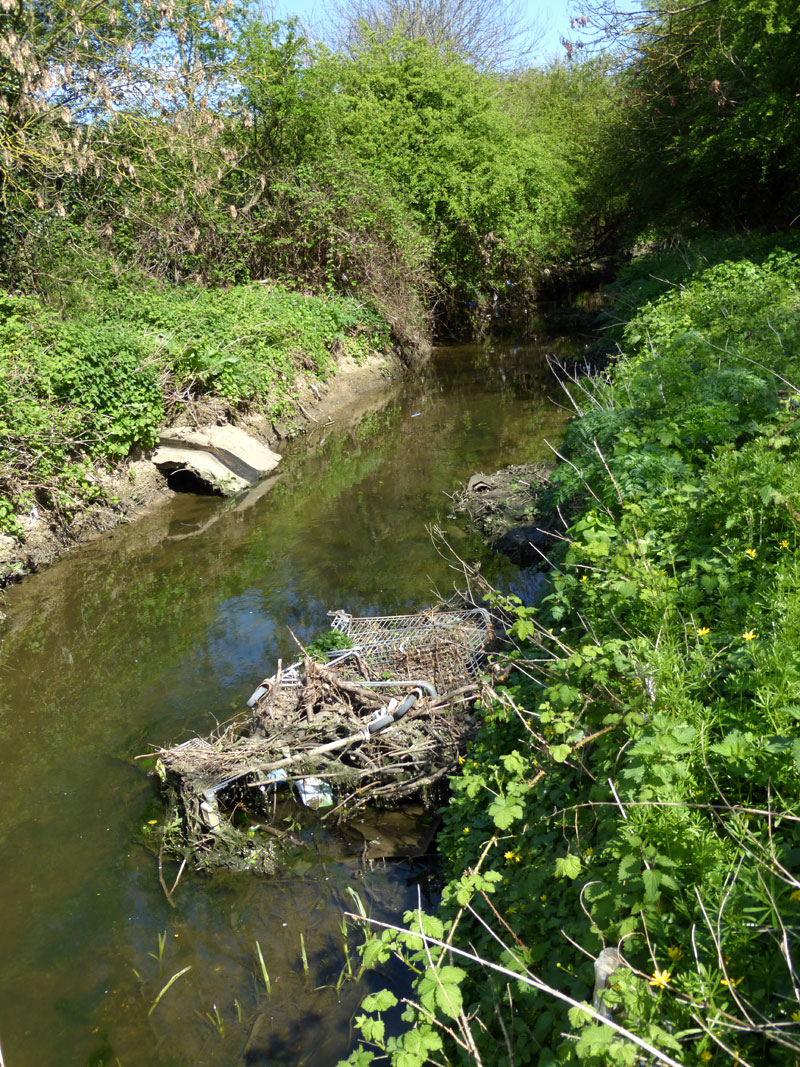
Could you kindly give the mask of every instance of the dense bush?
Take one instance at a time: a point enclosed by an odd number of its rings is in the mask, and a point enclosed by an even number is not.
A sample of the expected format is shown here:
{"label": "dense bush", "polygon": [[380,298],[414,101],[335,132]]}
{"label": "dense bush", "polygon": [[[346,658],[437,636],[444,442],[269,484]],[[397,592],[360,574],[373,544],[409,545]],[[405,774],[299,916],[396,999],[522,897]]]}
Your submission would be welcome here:
{"label": "dense bush", "polygon": [[[75,26],[60,0],[52,15],[84,57],[86,71],[68,83],[62,51],[35,34],[36,83],[41,112],[31,130],[48,164],[26,173],[27,152],[12,128],[19,97],[0,108],[0,145],[13,163],[14,183],[0,187],[6,247],[0,249],[0,267],[15,286],[41,276],[42,251],[68,221],[83,251],[103,247],[124,264],[136,263],[160,279],[220,285],[266,279],[365,296],[381,308],[401,345],[411,353],[430,332],[432,308],[441,331],[484,333],[501,317],[522,326],[543,276],[591,258],[607,240],[620,204],[595,174],[596,145],[613,106],[614,89],[599,67],[559,66],[510,76],[479,72],[459,55],[423,40],[407,40],[399,30],[385,39],[367,35],[349,53],[333,53],[304,39],[293,23],[265,22],[238,9],[215,14],[188,0],[171,6],[160,27],[154,26],[146,4],[125,5],[125,31],[138,41],[124,67],[149,99],[132,104],[115,99],[116,83],[84,53],[95,35],[113,49],[115,20],[90,8]],[[175,52],[180,73],[166,86],[145,59],[148,48]],[[58,107],[49,107],[45,83],[58,85]]]}
{"label": "dense bush", "polygon": [[[800,423],[796,406],[800,379],[800,257],[777,251],[761,261],[723,262],[685,278],[682,286],[643,306],[626,328],[626,352],[610,377],[575,391],[586,410],[568,434],[569,462],[558,467],[547,506],[573,517],[554,556],[548,593],[535,608],[506,600],[516,644],[516,673],[483,700],[483,726],[454,785],[440,838],[449,876],[439,917],[406,916],[408,923],[508,971],[484,969],[406,936],[394,947],[418,969],[417,1003],[405,1012],[415,1030],[387,1039],[371,1013],[359,1019],[363,1035],[398,1065],[474,1062],[472,1047],[495,1064],[624,1063],[647,1062],[793,1064],[800,1049],[800,1005],[796,970],[800,845],[799,699]],[[623,958],[602,999],[617,1030],[591,1015],[595,957],[606,947]],[[383,960],[390,952],[391,935],[368,937],[364,957]],[[365,1011],[381,1013],[391,1001],[372,997]],[[361,1048],[350,1061],[366,1065],[373,1053]]]}
{"label": "dense bush", "polygon": [[690,5],[678,0],[656,0],[642,9],[601,2],[593,5],[588,24],[600,35],[606,61],[617,76],[621,91],[621,108],[607,132],[606,174],[630,188],[632,225],[667,232],[699,223],[738,228],[757,225],[790,226],[796,215],[800,153],[796,112],[799,13],[794,0],[712,0]]}

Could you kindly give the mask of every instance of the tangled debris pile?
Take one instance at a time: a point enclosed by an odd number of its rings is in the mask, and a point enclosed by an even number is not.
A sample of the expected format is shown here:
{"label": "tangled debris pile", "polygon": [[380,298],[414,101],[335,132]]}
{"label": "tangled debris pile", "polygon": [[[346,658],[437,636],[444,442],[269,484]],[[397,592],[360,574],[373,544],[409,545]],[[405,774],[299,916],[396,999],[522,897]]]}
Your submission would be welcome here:
{"label": "tangled debris pile", "polygon": [[327,809],[340,820],[371,804],[389,806],[412,796],[424,796],[452,770],[477,725],[469,708],[479,690],[479,664],[493,636],[490,615],[482,608],[459,610],[434,609],[415,615],[357,619],[342,612],[332,612],[331,650],[326,664],[309,656],[263,681],[248,702],[249,712],[205,738],[197,737],[157,752],[156,769],[171,807],[164,833],[165,850],[193,859],[197,866],[223,866],[269,870],[274,867],[275,841],[284,835],[273,825],[281,798],[294,789],[305,806]]}
{"label": "tangled debris pile", "polygon": [[477,472],[453,497],[453,511],[468,515],[470,527],[496,551],[507,555],[520,566],[539,564],[552,543],[552,536],[547,531],[552,528],[553,519],[540,514],[540,498],[548,482],[549,472],[545,465],[533,463],[506,467],[489,475]]}

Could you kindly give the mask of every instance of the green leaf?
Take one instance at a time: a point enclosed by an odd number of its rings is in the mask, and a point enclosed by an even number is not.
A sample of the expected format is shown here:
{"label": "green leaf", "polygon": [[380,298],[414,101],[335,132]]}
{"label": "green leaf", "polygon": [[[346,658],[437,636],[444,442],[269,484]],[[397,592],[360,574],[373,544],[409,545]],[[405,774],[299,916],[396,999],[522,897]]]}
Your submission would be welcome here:
{"label": "green leaf", "polygon": [[394,993],[389,990],[384,989],[376,992],[365,997],[361,1004],[361,1008],[365,1011],[370,1012],[380,1012],[385,1011],[397,1005],[398,1000]]}
{"label": "green leaf", "polygon": [[362,961],[365,968],[370,969],[378,962],[385,962],[389,957],[391,953],[387,945],[378,938],[371,938],[363,947],[361,951]]}
{"label": "green leaf", "polygon": [[592,1017],[580,1005],[569,1008],[568,1015],[571,1025],[576,1029],[586,1024]]}
{"label": "green leaf", "polygon": [[361,1016],[356,1019],[356,1025],[360,1030],[364,1040],[375,1044],[382,1045],[385,1037],[385,1024],[383,1020],[369,1016]]}
{"label": "green leaf", "polygon": [[615,1035],[610,1027],[602,1025],[592,1025],[584,1028],[577,1044],[576,1049],[579,1055],[590,1054],[595,1056],[605,1052]]}
{"label": "green leaf", "polygon": [[375,1053],[369,1050],[358,1048],[352,1052],[346,1061],[342,1061],[349,1067],[369,1067],[375,1061]]}
{"label": "green leaf", "polygon": [[489,814],[498,828],[502,830],[508,829],[515,820],[522,818],[524,811],[523,806],[517,801],[511,798],[501,797],[495,799],[489,808]]}
{"label": "green leaf", "polygon": [[555,862],[555,876],[558,878],[565,878],[574,879],[580,874],[581,868],[581,862],[578,856],[573,853],[569,853],[564,857],[558,857]]}
{"label": "green leaf", "polygon": [[642,873],[642,877],[645,889],[645,898],[649,901],[654,902],[658,900],[661,894],[659,888],[661,881],[660,871],[649,869],[645,869]]}
{"label": "green leaf", "polygon": [[450,966],[444,966],[437,972],[436,968],[429,968],[418,983],[417,990],[421,1004],[428,1010],[437,1009],[453,1019],[457,1018],[461,1011],[463,1002],[461,990],[459,984],[466,975],[462,969]]}
{"label": "green leaf", "polygon": [[621,883],[638,875],[641,870],[642,864],[640,857],[634,854],[627,854],[621,858],[618,870],[618,878]]}
{"label": "green leaf", "polygon": [[520,753],[515,750],[503,756],[502,759],[506,771],[510,774],[518,776],[524,772],[526,764]]}

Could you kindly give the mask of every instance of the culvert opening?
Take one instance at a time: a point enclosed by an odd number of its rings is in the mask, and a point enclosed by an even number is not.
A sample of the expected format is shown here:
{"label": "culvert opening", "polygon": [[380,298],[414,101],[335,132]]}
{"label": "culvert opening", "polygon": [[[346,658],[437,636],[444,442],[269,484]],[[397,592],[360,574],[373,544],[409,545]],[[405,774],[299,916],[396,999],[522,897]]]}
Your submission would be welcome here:
{"label": "culvert opening", "polygon": [[196,495],[223,495],[189,468],[178,468],[170,472],[167,476],[167,483],[169,488],[176,493],[184,493]]}

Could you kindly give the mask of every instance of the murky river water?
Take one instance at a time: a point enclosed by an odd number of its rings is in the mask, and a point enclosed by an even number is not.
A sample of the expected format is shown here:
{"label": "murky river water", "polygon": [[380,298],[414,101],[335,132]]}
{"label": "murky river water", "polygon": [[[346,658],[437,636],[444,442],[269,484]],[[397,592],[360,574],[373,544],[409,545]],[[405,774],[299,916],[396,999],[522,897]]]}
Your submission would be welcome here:
{"label": "murky river water", "polygon": [[[552,340],[547,347],[440,349],[424,375],[371,398],[371,411],[352,427],[335,424],[285,448],[280,477],[268,492],[244,509],[217,498],[179,497],[128,529],[115,532],[6,593],[0,687],[0,1043],[7,1067],[285,1064],[327,1067],[348,1051],[351,1017],[367,989],[402,977],[391,973],[335,988],[345,962],[340,920],[354,888],[376,918],[393,920],[431,894],[431,861],[409,860],[363,867],[360,848],[308,823],[301,832],[305,847],[290,869],[274,879],[239,874],[183,875],[171,909],[158,882],[155,856],[142,843],[141,830],[156,812],[152,783],[132,757],[151,746],[206,731],[241,707],[259,680],[294,649],[289,629],[306,641],[328,626],[327,610],[386,614],[429,605],[433,589],[450,592],[456,575],[432,545],[424,525],[441,518],[460,554],[475,559],[483,550],[448,519],[448,493],[473,472],[549,456],[543,439],[558,440],[566,413],[548,400],[559,392],[544,364],[544,352],[558,349]],[[517,581],[511,565],[489,560],[483,565],[505,583]],[[267,997],[256,953],[259,942],[272,985]],[[153,1007],[171,975],[187,970]],[[301,958],[301,932],[309,962],[306,976]]]}

